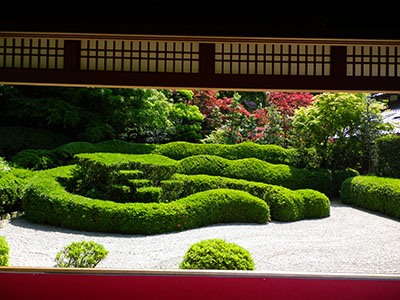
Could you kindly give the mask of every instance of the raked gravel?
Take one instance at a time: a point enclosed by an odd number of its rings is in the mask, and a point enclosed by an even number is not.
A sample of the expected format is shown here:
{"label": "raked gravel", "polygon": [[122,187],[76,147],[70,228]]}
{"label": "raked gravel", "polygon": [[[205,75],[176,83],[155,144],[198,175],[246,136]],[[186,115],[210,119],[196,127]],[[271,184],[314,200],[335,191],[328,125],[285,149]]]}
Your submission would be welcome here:
{"label": "raked gravel", "polygon": [[304,272],[390,274],[400,274],[400,222],[383,216],[347,206],[338,202],[331,202],[331,216],[327,218],[286,223],[272,222],[263,225],[251,224],[221,224],[190,230],[173,233],[148,236],[98,233],[78,231],[52,226],[34,224],[21,217],[14,219],[0,228],[0,236],[5,236],[10,248],[10,266],[37,267],[52,267],[57,252],[74,241],[91,240],[101,244],[109,251],[108,256],[96,268],[133,269],[177,269],[186,251],[192,244],[205,239],[217,238],[238,244],[250,252],[255,262],[257,271],[274,272]]}

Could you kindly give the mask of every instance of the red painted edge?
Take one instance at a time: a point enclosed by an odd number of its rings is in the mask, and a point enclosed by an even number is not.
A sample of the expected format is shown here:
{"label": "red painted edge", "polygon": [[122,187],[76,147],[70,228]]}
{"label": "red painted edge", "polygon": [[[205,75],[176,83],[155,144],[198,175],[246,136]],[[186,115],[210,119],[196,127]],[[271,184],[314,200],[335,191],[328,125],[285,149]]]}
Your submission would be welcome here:
{"label": "red painted edge", "polygon": [[152,275],[136,273],[132,274],[120,274],[82,273],[78,274],[57,272],[58,273],[24,272],[4,272],[0,271],[0,299],[27,299],[31,300],[40,299],[58,300],[69,299],[182,299],[194,300],[227,299],[244,299],[295,300],[299,299],[316,300],[383,300],[400,299],[400,280],[391,278],[374,279],[368,278],[322,277],[303,278],[296,276],[251,276],[247,274],[230,276],[206,274],[208,275],[191,273],[190,275]]}

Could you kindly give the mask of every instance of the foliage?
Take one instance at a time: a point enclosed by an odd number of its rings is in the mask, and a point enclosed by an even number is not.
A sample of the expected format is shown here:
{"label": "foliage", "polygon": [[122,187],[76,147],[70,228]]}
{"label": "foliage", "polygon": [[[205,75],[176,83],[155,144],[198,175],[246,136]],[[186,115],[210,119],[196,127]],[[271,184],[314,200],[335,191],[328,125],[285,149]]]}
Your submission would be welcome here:
{"label": "foliage", "polygon": [[251,91],[253,92],[243,91],[219,91],[217,95],[221,98],[233,98],[235,97],[239,99],[241,105],[242,104],[250,112],[256,109],[261,107],[265,107],[266,105],[265,99],[269,96],[269,92],[259,91],[261,92]]}
{"label": "foliage", "polygon": [[45,128],[51,128],[69,135],[74,140],[80,140],[92,142],[97,142],[107,139],[120,138],[142,140],[149,140],[157,142],[164,140],[173,128],[173,123],[168,119],[172,104],[162,92],[152,89],[118,89],[96,88],[33,87],[23,86],[1,86],[1,100],[5,125],[17,122],[26,126],[33,125]]}
{"label": "foliage", "polygon": [[313,95],[306,93],[301,92],[299,93],[272,92],[271,92],[266,99],[267,106],[274,106],[278,110],[280,119],[280,123],[282,128],[283,134],[283,141],[284,145],[290,144],[292,125],[292,120],[290,117],[294,116],[295,111],[302,107],[306,107],[312,104],[314,100]]}
{"label": "foliage", "polygon": [[[307,106],[311,104],[313,100],[313,95],[306,93],[286,93],[270,92],[265,99],[256,106],[252,106],[250,110],[246,109],[251,101],[241,101],[241,95],[236,93],[230,98],[224,97],[217,100],[216,105],[218,112],[217,116],[221,119],[216,124],[220,123],[222,125],[204,139],[204,142],[209,142],[240,143],[244,141],[253,141],[260,144],[275,144],[288,146],[290,137],[291,121],[289,117],[293,115],[294,111],[300,107]],[[220,135],[222,129],[224,135]],[[217,136],[223,138],[218,140]],[[241,104],[246,102],[248,105]]]}
{"label": "foliage", "polygon": [[168,139],[168,135],[172,133],[174,128],[172,121],[170,119],[170,113],[173,106],[170,100],[166,98],[164,94],[156,90],[150,90],[134,89],[136,94],[129,96],[129,105],[125,109],[127,116],[120,116],[125,119],[126,124],[121,135],[125,140],[134,141],[158,143]]}
{"label": "foliage", "polygon": [[315,96],[313,105],[301,108],[297,110],[293,118],[294,141],[297,147],[315,147],[318,153],[323,159],[323,168],[340,169],[348,167],[359,168],[361,159],[368,160],[371,150],[373,140],[378,136],[380,131],[390,129],[383,123],[380,112],[383,107],[380,103],[370,98],[368,94],[325,93]]}
{"label": "foliage", "polygon": [[[240,143],[246,141],[254,141],[261,144],[279,144],[281,133],[280,135],[281,130],[279,117],[277,111],[271,106],[249,112],[240,102],[238,98],[221,98],[223,99],[218,99],[216,103],[219,111],[218,117],[220,118],[221,128],[225,130],[225,132],[228,137],[228,143],[233,144]],[[205,142],[212,141],[212,134],[204,140]],[[266,120],[274,120],[267,124]]]}
{"label": "foliage", "polygon": [[381,137],[375,140],[376,149],[375,158],[375,166],[374,170],[378,176],[391,177],[400,178],[400,162],[399,158],[400,148],[400,136],[392,135]]}
{"label": "foliage", "polygon": [[8,266],[9,262],[9,248],[8,244],[5,239],[4,237],[0,236],[0,266]]}
{"label": "foliage", "polygon": [[215,107],[215,102],[216,96],[219,94],[215,91],[211,90],[191,90],[192,96],[191,98],[187,100],[187,104],[194,105],[198,106],[201,113],[205,116],[212,112],[212,111]]}
{"label": "foliage", "polygon": [[185,102],[190,105],[194,105],[198,107],[200,112],[204,117],[204,121],[202,124],[202,130],[201,132],[203,136],[211,133],[211,131],[220,126],[219,118],[216,117],[217,113],[216,110],[217,92],[210,90],[192,90],[193,97]]}
{"label": "foliage", "polygon": [[400,179],[396,179],[374,176],[358,176],[349,178],[344,181],[341,188],[341,198],[342,202],[364,208],[368,210],[378,212],[395,218],[400,219]]}
{"label": "foliage", "polygon": [[201,129],[201,124],[204,119],[204,117],[200,112],[198,107],[194,105],[187,105],[183,103],[178,103],[173,105],[170,114],[170,119],[173,123],[175,128],[173,135],[175,140],[190,141],[197,141],[201,138],[201,134],[199,133]]}
{"label": "foliage", "polygon": [[254,270],[254,262],[249,252],[239,245],[231,243],[218,239],[212,239],[208,240],[204,240],[191,246],[186,253],[179,267],[182,269],[202,269],[225,270]]}
{"label": "foliage", "polygon": [[72,268],[94,268],[106,257],[109,252],[103,246],[92,241],[83,241],[79,242],[74,242],[67,246],[61,251],[57,253],[55,260],[56,264],[56,267]]}

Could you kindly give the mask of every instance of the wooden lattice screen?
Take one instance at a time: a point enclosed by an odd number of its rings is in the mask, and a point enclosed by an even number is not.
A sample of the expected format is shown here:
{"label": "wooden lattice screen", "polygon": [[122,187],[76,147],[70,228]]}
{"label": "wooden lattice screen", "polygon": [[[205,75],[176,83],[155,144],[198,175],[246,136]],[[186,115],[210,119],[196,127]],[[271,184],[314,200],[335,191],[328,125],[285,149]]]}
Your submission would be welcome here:
{"label": "wooden lattice screen", "polygon": [[272,39],[262,38],[224,38],[172,36],[126,36],[74,34],[16,33],[0,32],[0,83],[107,86],[134,87],[167,87],[266,90],[288,90],[387,91],[391,92],[399,91],[400,63],[400,43],[396,41]]}

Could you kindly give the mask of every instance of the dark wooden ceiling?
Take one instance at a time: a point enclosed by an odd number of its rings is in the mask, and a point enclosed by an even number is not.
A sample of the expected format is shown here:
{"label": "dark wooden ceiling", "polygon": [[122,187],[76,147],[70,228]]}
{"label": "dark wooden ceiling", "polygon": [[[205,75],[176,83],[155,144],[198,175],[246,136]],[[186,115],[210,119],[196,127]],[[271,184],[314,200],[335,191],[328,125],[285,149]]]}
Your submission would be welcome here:
{"label": "dark wooden ceiling", "polygon": [[230,36],[261,37],[335,38],[350,39],[400,39],[400,29],[396,7],[387,8],[350,9],[346,7],[324,3],[313,7],[293,7],[292,4],[256,7],[247,6],[241,7],[223,7],[212,7],[207,3],[201,4],[195,3],[190,6],[157,5],[153,6],[145,5],[35,5],[24,4],[14,5],[7,4],[2,10],[0,21],[0,31],[71,32],[102,33],[135,34],[180,35]]}

